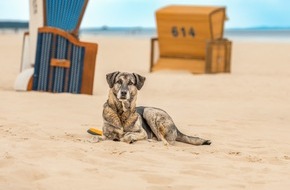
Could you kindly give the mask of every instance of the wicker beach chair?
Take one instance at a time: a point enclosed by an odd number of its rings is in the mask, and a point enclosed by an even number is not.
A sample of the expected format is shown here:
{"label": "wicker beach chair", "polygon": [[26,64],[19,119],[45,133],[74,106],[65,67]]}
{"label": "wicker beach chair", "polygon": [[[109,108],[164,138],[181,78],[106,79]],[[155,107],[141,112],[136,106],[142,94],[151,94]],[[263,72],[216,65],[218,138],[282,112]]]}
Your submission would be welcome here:
{"label": "wicker beach chair", "polygon": [[92,94],[93,88],[95,65],[97,50],[97,44],[80,42],[76,37],[60,29],[48,27],[42,27],[44,28],[39,28],[38,33],[37,49],[35,65],[33,77],[33,83],[32,90],[53,92],[57,93],[62,92]]}
{"label": "wicker beach chair", "polygon": [[37,36],[38,28],[47,26],[61,29],[74,35],[74,36],[78,36],[79,27],[83,17],[86,7],[88,3],[88,0],[29,0],[30,9],[29,32],[25,33],[23,39],[22,57],[20,71],[33,67],[35,59],[36,52]]}
{"label": "wicker beach chair", "polygon": [[[26,61],[26,63],[22,62],[21,67],[22,75],[27,75],[26,84],[18,84],[23,81],[24,76],[19,75],[20,80],[16,80],[15,87],[16,90],[33,90],[55,92],[62,92],[79,93],[92,94],[95,63],[97,51],[97,44],[87,43],[78,41],[79,28],[88,2],[88,0],[31,0],[30,3],[31,10],[30,11],[30,22],[31,24],[30,31],[33,35],[28,36],[28,34],[24,35],[35,40],[24,40],[24,42],[29,41],[30,53],[24,52],[28,49],[23,49],[22,61]],[[33,79],[29,78],[31,71],[27,72],[27,68],[33,69]],[[43,19],[41,23],[36,19],[41,15],[43,15]],[[30,59],[26,59],[28,54],[30,55]],[[33,63],[27,63],[28,60],[33,61]],[[35,68],[30,68],[32,64]]]}
{"label": "wicker beach chair", "polygon": [[231,57],[231,50],[232,44],[230,40],[224,38],[224,24],[227,19],[226,14],[226,7],[204,6],[180,5],[172,5],[161,8],[155,12],[158,38],[152,38],[151,43],[150,72],[166,69],[173,70],[186,70],[192,73],[198,74],[207,73],[230,73]]}

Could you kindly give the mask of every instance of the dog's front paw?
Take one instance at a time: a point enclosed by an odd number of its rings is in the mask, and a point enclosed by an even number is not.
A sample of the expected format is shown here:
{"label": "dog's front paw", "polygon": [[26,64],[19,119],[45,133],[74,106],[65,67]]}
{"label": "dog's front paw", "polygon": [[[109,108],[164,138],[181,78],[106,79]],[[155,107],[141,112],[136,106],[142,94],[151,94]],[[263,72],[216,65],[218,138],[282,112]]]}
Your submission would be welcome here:
{"label": "dog's front paw", "polygon": [[129,135],[125,135],[121,140],[121,141],[131,144],[137,141],[137,140],[136,136],[132,134],[127,134]]}
{"label": "dog's front paw", "polygon": [[118,134],[119,136],[123,136],[124,132],[123,128],[119,127],[114,129],[114,133]]}

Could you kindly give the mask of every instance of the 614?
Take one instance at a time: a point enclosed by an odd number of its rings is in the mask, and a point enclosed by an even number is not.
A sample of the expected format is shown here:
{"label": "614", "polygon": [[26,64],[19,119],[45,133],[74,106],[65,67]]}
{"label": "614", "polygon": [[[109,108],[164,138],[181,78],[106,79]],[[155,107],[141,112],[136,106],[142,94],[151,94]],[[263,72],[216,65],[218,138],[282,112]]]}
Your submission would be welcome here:
{"label": "614", "polygon": [[185,37],[190,36],[188,37],[193,37],[195,36],[195,32],[193,28],[194,27],[189,27],[191,28],[187,29],[184,27],[178,28],[180,27],[173,26],[171,30],[172,36],[175,37]]}

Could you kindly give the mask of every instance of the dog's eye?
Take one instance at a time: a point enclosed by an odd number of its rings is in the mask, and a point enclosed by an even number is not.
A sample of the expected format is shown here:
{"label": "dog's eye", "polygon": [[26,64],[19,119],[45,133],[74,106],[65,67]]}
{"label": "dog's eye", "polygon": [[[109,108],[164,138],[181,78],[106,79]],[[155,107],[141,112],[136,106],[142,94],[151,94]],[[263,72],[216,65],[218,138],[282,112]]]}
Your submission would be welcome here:
{"label": "dog's eye", "polygon": [[118,80],[117,82],[118,84],[122,84],[122,80]]}
{"label": "dog's eye", "polygon": [[129,80],[128,85],[133,85],[133,83],[134,82],[130,81]]}

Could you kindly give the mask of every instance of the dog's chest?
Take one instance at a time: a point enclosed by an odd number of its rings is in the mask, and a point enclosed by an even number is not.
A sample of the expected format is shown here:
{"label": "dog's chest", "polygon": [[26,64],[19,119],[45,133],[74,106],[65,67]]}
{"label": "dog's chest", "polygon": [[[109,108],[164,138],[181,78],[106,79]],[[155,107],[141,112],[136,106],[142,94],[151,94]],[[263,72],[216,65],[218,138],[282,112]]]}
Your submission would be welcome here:
{"label": "dog's chest", "polygon": [[132,132],[138,130],[138,126],[137,128],[136,123],[138,120],[138,114],[136,113],[133,114],[124,112],[121,116],[120,119],[123,126],[125,132]]}

